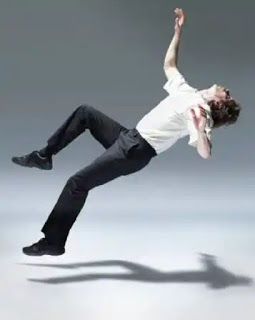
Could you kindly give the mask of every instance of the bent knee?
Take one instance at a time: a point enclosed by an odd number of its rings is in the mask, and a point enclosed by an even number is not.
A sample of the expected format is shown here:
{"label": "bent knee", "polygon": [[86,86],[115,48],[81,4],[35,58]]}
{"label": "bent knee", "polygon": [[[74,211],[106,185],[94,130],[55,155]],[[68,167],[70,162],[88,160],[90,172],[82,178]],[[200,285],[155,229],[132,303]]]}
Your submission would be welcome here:
{"label": "bent knee", "polygon": [[69,178],[66,183],[66,188],[67,186],[68,190],[72,196],[78,196],[83,194],[87,192],[88,192],[88,187],[87,189],[86,184],[82,183],[81,179],[77,176],[74,175]]}
{"label": "bent knee", "polygon": [[94,110],[94,107],[90,106],[92,105],[84,104],[83,104],[79,106],[76,108],[77,113],[78,112],[80,112],[84,114],[84,113],[88,113]]}

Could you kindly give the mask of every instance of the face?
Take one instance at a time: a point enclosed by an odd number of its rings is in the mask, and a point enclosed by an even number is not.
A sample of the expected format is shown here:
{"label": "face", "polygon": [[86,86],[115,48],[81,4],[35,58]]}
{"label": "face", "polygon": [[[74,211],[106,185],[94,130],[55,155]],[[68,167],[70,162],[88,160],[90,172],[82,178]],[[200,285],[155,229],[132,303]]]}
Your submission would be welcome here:
{"label": "face", "polygon": [[219,102],[220,101],[224,101],[230,99],[231,99],[231,97],[230,93],[228,89],[222,86],[214,84],[213,86],[214,96],[214,100]]}

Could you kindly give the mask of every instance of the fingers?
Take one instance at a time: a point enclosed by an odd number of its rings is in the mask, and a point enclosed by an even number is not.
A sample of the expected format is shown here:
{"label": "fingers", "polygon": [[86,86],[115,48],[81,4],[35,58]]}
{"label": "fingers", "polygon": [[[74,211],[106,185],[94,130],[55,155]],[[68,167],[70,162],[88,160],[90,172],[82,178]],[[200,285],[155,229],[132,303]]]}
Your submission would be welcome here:
{"label": "fingers", "polygon": [[190,109],[192,118],[195,119],[196,119],[196,115],[194,109]]}
{"label": "fingers", "polygon": [[182,9],[180,8],[176,8],[174,11],[176,16],[175,23],[178,28],[180,28],[184,25],[186,17]]}
{"label": "fingers", "polygon": [[205,117],[207,117],[207,114],[205,110],[202,106],[199,106],[200,112],[200,116]]}
{"label": "fingers", "polygon": [[180,8],[176,8],[174,11],[177,16],[182,16],[183,14],[183,10]]}
{"label": "fingers", "polygon": [[[201,116],[203,117],[207,117],[207,115],[206,111],[203,107],[199,105],[199,109],[200,113],[198,117],[202,117]],[[191,108],[191,110],[190,108],[191,114],[193,118],[196,117],[197,117],[194,109]]]}

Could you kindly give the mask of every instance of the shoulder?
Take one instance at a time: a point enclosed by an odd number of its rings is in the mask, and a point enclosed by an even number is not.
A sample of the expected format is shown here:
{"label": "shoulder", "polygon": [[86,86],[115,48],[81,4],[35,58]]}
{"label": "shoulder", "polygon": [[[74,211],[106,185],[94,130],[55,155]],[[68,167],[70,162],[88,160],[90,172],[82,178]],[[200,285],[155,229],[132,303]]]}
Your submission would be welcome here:
{"label": "shoulder", "polygon": [[182,75],[178,68],[174,66],[167,66],[169,67],[164,67],[164,70],[167,80],[170,80],[176,77],[182,77]]}
{"label": "shoulder", "polygon": [[168,72],[167,76],[167,80],[163,87],[167,92],[171,95],[178,93],[194,93],[198,91],[198,90],[190,85],[189,84],[183,74],[176,68],[171,67],[171,71]]}

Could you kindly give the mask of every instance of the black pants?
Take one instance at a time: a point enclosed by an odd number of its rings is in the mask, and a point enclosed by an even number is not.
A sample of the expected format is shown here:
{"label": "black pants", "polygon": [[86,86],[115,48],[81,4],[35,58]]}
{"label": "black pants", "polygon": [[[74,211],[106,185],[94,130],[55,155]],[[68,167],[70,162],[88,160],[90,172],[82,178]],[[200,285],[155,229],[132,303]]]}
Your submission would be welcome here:
{"label": "black pants", "polygon": [[106,150],[90,164],[76,173],[68,179],[59,198],[41,231],[45,234],[46,238],[53,243],[64,246],[69,232],[83,206],[88,195],[89,190],[112,180],[118,177],[128,175],[144,168],[156,154],[154,149],[139,133],[136,128],[128,129],[126,128],[97,109],[91,106],[85,105],[81,105],[75,110],[58,130],[49,138],[47,147],[52,154],[56,154],[79,135],[87,129],[89,129],[94,138],[101,143]]}

